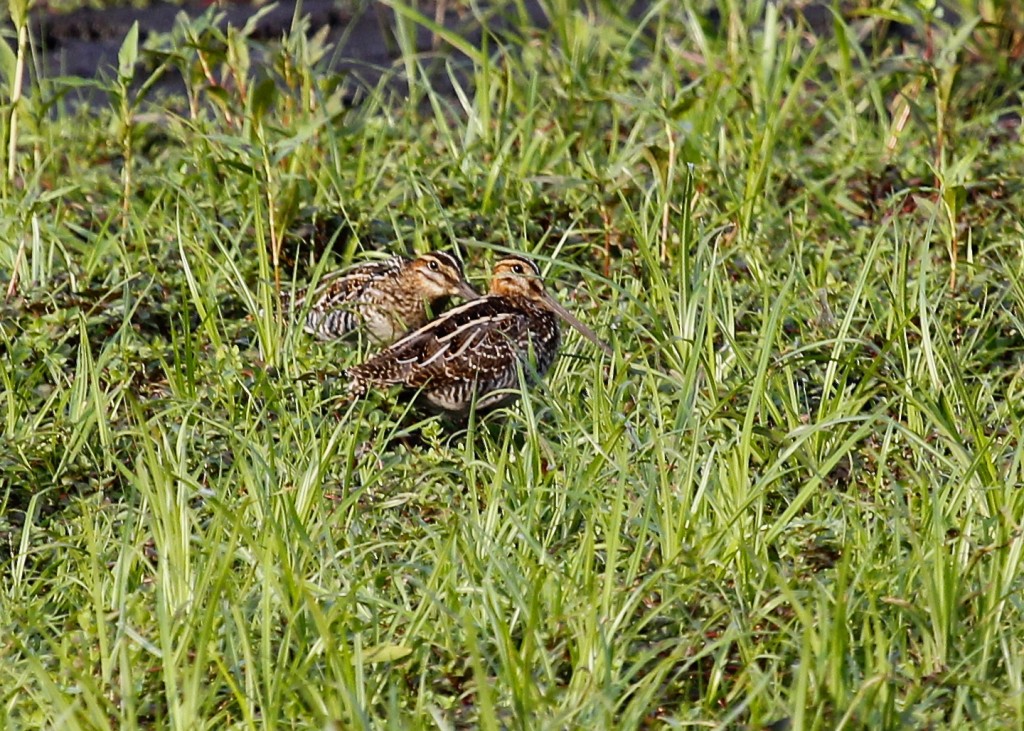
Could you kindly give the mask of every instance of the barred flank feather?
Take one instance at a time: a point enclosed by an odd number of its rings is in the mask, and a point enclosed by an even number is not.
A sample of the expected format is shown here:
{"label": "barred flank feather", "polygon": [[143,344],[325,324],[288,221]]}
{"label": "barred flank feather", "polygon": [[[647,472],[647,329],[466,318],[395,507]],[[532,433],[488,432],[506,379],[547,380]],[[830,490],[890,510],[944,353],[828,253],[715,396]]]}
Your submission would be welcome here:
{"label": "barred flank feather", "polygon": [[385,260],[365,263],[328,277],[315,290],[298,292],[291,307],[297,311],[312,302],[303,329],[323,341],[341,338],[361,327],[377,342],[387,344],[409,331],[425,324],[429,308],[442,305],[446,299],[455,296],[471,299],[479,296],[465,281],[461,265],[452,255],[442,252],[433,252],[411,261],[398,255]]}

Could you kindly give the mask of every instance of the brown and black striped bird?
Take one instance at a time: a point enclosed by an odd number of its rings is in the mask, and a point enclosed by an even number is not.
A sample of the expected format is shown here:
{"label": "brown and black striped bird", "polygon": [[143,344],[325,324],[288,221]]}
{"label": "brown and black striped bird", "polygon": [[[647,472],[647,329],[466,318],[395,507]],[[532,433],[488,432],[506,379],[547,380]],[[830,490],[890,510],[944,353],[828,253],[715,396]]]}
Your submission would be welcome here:
{"label": "brown and black striped bird", "polygon": [[371,388],[398,385],[416,391],[429,409],[454,417],[466,416],[475,401],[477,411],[486,411],[509,403],[518,398],[519,368],[530,381],[541,378],[553,364],[561,342],[559,318],[563,319],[609,355],[612,349],[570,313],[545,290],[538,267],[529,259],[516,255],[503,258],[496,265],[488,294],[451,310],[346,372],[350,394],[361,395]]}
{"label": "brown and black striped bird", "polygon": [[297,293],[291,308],[298,312],[310,301],[311,305],[305,321],[304,330],[322,340],[339,339],[360,327],[364,328],[372,340],[381,344],[391,343],[404,334],[425,324],[431,311],[436,313],[450,297],[457,296],[470,300],[480,296],[466,281],[461,264],[450,253],[432,252],[411,260],[401,256],[361,264],[326,278],[314,290]]}

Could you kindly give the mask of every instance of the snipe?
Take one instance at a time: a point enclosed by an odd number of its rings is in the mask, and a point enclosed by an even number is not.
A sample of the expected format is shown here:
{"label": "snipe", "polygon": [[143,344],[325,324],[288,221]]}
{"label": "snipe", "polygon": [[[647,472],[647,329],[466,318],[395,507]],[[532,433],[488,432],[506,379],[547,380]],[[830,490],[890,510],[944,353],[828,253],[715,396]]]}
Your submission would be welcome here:
{"label": "snipe", "polygon": [[456,296],[472,300],[480,295],[465,281],[461,264],[451,255],[444,252],[432,252],[411,260],[401,256],[365,263],[328,277],[315,290],[298,293],[291,305],[296,312],[312,301],[303,329],[321,340],[339,339],[361,326],[376,343],[389,344],[404,334],[427,323],[429,311],[437,312],[448,298]]}
{"label": "snipe", "polygon": [[488,294],[453,309],[401,339],[363,363],[347,370],[352,395],[363,395],[369,388],[399,384],[410,390],[416,390],[429,409],[455,417],[466,415],[475,401],[477,411],[485,411],[512,402],[518,397],[519,369],[530,379],[542,378],[554,361],[561,342],[559,318],[563,319],[608,354],[612,350],[570,313],[545,290],[538,267],[529,259],[519,256],[508,256],[497,262]]}

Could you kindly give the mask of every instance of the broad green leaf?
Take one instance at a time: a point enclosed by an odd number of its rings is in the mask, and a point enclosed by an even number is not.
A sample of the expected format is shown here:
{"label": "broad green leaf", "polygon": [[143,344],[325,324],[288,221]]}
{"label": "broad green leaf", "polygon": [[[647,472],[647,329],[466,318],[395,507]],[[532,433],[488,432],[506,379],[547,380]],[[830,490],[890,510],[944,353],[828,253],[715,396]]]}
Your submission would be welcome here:
{"label": "broad green leaf", "polygon": [[366,649],[363,654],[363,659],[365,663],[369,663],[390,662],[399,660],[411,654],[412,649],[404,645],[385,644]]}
{"label": "broad green leaf", "polygon": [[9,10],[12,22],[16,29],[24,25],[27,19],[28,12],[29,0],[9,0]]}
{"label": "broad green leaf", "polygon": [[4,42],[0,44],[0,71],[3,75],[3,80],[7,90],[13,89],[15,85],[15,77],[17,65],[17,59],[15,53],[8,43]]}
{"label": "broad green leaf", "polygon": [[135,21],[126,36],[118,52],[118,68],[119,74],[122,79],[129,79],[133,76],[134,68],[138,58],[138,42],[139,28],[138,21]]}
{"label": "broad green leaf", "polygon": [[942,192],[943,201],[947,208],[950,218],[955,221],[966,202],[966,188],[962,185],[951,185],[944,188]]}
{"label": "broad green leaf", "polygon": [[273,79],[268,77],[264,77],[252,88],[250,101],[253,120],[260,121],[268,109],[272,108],[276,101],[278,91]]}

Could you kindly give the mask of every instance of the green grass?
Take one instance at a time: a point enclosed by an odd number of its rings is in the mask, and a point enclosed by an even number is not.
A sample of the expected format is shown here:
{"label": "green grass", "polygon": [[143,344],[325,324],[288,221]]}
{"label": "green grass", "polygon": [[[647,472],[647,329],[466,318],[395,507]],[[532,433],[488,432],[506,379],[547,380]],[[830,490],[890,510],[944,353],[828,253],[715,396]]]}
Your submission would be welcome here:
{"label": "green grass", "polygon": [[[410,37],[427,18],[397,2],[396,40],[405,55],[353,108],[342,103],[356,82],[322,71],[330,50],[298,33],[266,46],[199,21],[138,48],[127,39],[120,76],[100,85],[111,101],[82,111],[67,102],[68,80],[42,78],[20,91],[11,83],[19,47],[3,58],[3,158],[0,210],[0,385],[0,727],[113,728],[783,728],[1019,728],[1024,722],[1024,510],[1021,395],[1024,390],[1021,82],[1007,51],[1022,34],[1019,14],[985,3],[951,27],[910,2],[887,5],[889,15],[835,16],[832,34],[816,38],[800,20],[758,4],[723,2],[717,26],[699,3],[655,3],[637,20],[600,1],[588,7],[550,0],[548,30],[525,28],[518,3],[506,4],[515,22],[477,48],[431,25],[458,53],[415,54]],[[613,345],[613,359],[571,334],[555,369],[520,404],[456,430],[406,412],[385,394],[348,405],[336,375],[366,351],[359,343],[313,343],[281,314],[280,294],[372,249],[402,252],[459,246],[478,285],[502,250],[536,255],[558,297]],[[936,52],[884,35],[899,13],[921,40],[929,22]],[[186,98],[163,98],[145,79],[184,70]]]}

